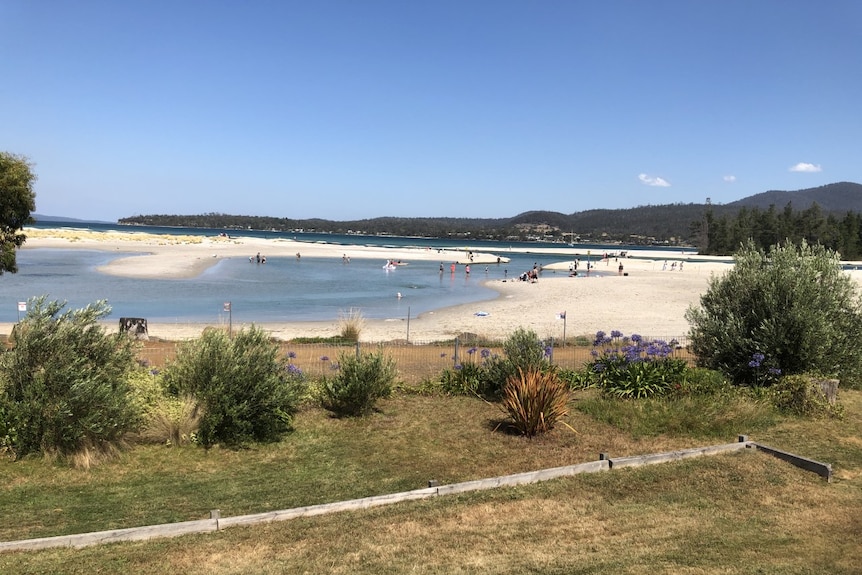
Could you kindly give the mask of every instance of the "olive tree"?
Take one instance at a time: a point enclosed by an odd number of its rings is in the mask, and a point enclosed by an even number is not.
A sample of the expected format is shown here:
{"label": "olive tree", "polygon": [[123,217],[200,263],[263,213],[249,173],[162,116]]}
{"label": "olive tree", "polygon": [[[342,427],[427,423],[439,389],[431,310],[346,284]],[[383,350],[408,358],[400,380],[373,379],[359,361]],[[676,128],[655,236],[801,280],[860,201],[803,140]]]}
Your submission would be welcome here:
{"label": "olive tree", "polygon": [[0,442],[18,458],[34,453],[76,456],[86,453],[110,453],[122,442],[124,434],[137,428],[141,415],[133,402],[128,376],[136,367],[135,342],[125,334],[108,334],[98,321],[111,311],[106,302],[100,301],[77,310],[64,310],[65,302],[49,301],[43,296],[29,301],[27,314],[12,332],[12,348],[0,356]]}
{"label": "olive tree", "polygon": [[24,225],[32,222],[30,215],[35,208],[35,195],[33,191],[33,183],[36,178],[31,169],[31,165],[25,157],[6,152],[0,151],[0,275],[5,272],[17,273],[16,251],[26,241],[26,236],[20,232]]}
{"label": "olive tree", "polygon": [[691,306],[685,313],[691,327],[691,347],[701,365],[722,371],[738,383],[762,384],[770,381],[770,375],[808,373],[840,378],[848,386],[860,385],[862,373],[862,303],[855,282],[842,270],[838,254],[820,245],[810,245],[803,241],[800,245],[778,244],[765,251],[751,243],[743,244],[735,256],[735,266],[723,275],[711,277],[707,292],[701,298],[699,307]]}

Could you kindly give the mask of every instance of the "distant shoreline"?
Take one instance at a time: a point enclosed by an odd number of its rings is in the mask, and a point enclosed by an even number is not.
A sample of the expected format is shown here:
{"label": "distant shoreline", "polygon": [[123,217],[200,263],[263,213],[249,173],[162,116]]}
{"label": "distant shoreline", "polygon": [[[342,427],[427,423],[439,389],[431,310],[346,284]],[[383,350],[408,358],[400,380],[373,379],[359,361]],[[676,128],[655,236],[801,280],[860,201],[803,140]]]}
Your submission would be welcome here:
{"label": "distant shoreline", "polygon": [[[560,256],[560,261],[546,266],[537,283],[517,281],[513,276],[506,281],[492,280],[484,284],[499,293],[495,299],[480,303],[464,304],[424,313],[408,322],[404,319],[367,319],[360,340],[373,342],[409,339],[413,342],[449,340],[465,331],[493,339],[503,339],[518,328],[532,329],[541,337],[562,338],[564,325],[567,338],[615,329],[654,337],[684,337],[689,330],[683,314],[690,304],[696,304],[708,285],[709,275],[729,270],[729,258],[705,258],[689,252],[674,254],[665,250],[638,250],[637,257],[603,261],[595,253],[590,260],[606,277],[574,278],[567,273],[573,259],[572,247],[534,248],[529,252]],[[96,232],[83,230],[27,228],[28,239],[23,249],[89,249],[137,254],[116,259],[98,271],[135,278],[164,277],[194,277],[224,258],[246,258],[258,252],[274,257],[352,258],[385,260],[458,262],[459,267],[469,263],[480,265],[496,263],[497,257],[508,258],[514,249],[501,254],[411,247],[403,248],[299,242],[281,239],[150,234],[135,232]],[[257,323],[274,337],[285,340],[300,337],[331,337],[340,333],[337,319],[329,321]],[[211,323],[183,323],[149,322],[150,336],[171,340],[195,338]],[[664,262],[685,262],[684,271],[672,271]],[[622,262],[626,276],[615,273]],[[234,323],[233,329],[241,329],[245,324]],[[11,324],[0,328],[8,333]],[[559,316],[566,311],[565,323]]]}

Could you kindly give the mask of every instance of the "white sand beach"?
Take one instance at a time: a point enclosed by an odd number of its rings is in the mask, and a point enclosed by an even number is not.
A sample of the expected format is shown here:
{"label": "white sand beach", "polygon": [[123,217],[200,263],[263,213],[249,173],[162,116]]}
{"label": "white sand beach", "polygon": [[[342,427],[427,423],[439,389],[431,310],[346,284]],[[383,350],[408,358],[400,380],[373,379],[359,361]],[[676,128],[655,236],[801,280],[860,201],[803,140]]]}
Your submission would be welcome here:
{"label": "white sand beach", "polygon": [[[665,251],[638,251],[636,256],[596,262],[596,270],[607,274],[599,277],[569,277],[568,266],[578,247],[532,248],[531,253],[559,254],[560,262],[545,266],[537,282],[489,280],[487,285],[499,293],[495,300],[435,310],[407,320],[365,320],[360,340],[374,342],[409,339],[412,343],[445,340],[465,332],[502,339],[519,327],[533,330],[541,337],[570,337],[614,330],[662,338],[684,337],[690,329],[684,315],[690,305],[697,305],[712,275],[725,273],[731,267],[730,258],[709,258]],[[270,257],[295,257],[368,258],[380,260],[469,262],[467,251],[341,245],[241,237],[214,237],[146,234],[134,232],[99,232],[83,230],[27,228],[25,249],[46,248],[136,252],[142,255],[118,258],[99,270],[104,273],[133,277],[195,277],[221,258],[248,258],[250,254],[260,253]],[[338,317],[330,321],[257,324],[279,339],[314,336],[328,337],[339,334]],[[149,323],[149,336],[171,340],[197,337],[207,324]],[[473,253],[471,263],[480,264],[507,261],[507,253]],[[13,324],[0,324],[0,333],[9,333]],[[859,283],[862,272],[850,272]],[[624,265],[623,275],[618,274],[619,263]],[[233,329],[242,329],[243,324],[234,324]]]}

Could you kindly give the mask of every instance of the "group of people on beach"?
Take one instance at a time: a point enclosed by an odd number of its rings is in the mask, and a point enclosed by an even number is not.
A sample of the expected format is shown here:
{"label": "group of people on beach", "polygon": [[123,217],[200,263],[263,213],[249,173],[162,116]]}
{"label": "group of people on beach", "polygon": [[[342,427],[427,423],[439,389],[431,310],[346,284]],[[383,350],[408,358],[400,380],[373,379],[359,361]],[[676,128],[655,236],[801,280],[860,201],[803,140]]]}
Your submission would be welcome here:
{"label": "group of people on beach", "polygon": [[261,255],[259,252],[255,256],[251,256],[249,257],[249,261],[253,263],[264,264],[266,263],[266,257]]}
{"label": "group of people on beach", "polygon": [[536,283],[542,270],[541,266],[535,263],[532,269],[522,273],[518,279],[521,281],[528,281],[531,283]]}
{"label": "group of people on beach", "polygon": [[[676,263],[675,261],[671,263],[670,270],[674,272],[677,268],[677,261]],[[668,263],[667,260],[665,260],[662,267],[662,271],[666,271]],[[680,261],[678,267],[679,271],[683,271],[683,263],[685,262]]]}

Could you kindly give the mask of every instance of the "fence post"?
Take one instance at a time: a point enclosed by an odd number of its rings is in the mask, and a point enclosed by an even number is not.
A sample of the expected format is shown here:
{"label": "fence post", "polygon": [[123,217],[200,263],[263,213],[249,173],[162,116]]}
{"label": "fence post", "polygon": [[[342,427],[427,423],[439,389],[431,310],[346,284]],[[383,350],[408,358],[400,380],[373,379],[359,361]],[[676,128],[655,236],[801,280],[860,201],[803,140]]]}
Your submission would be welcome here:
{"label": "fence post", "polygon": [[554,360],[554,338],[550,336],[549,341],[549,350],[550,350],[548,359],[549,363],[553,364]]}
{"label": "fence post", "polygon": [[360,343],[357,341],[355,344],[355,348],[356,358],[359,359],[360,359],[361,354],[360,351]]}
{"label": "fence post", "polygon": [[457,336],[454,341],[454,350],[453,361],[456,366],[458,364],[459,356],[459,339]]}

